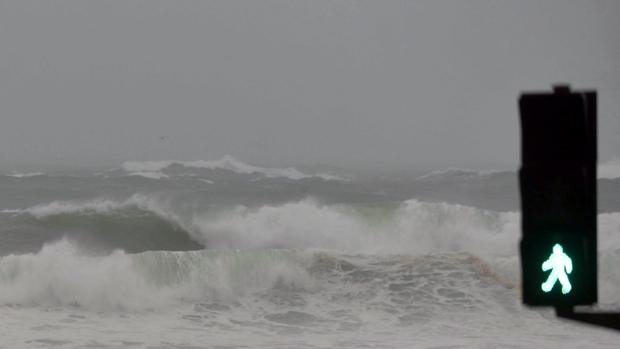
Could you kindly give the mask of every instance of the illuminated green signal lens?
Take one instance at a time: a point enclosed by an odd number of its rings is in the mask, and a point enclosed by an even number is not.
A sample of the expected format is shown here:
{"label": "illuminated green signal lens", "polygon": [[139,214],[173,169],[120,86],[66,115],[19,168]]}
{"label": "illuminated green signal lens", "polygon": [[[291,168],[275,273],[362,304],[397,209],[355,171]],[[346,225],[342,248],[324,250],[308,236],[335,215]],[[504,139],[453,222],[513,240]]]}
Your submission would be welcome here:
{"label": "illuminated green signal lens", "polygon": [[548,259],[542,263],[542,271],[551,271],[546,281],[541,284],[541,289],[546,293],[550,292],[558,280],[561,285],[561,290],[562,294],[567,294],[571,291],[572,287],[567,274],[571,274],[573,267],[571,258],[567,254],[563,252],[563,247],[559,244],[554,244],[552,252]]}

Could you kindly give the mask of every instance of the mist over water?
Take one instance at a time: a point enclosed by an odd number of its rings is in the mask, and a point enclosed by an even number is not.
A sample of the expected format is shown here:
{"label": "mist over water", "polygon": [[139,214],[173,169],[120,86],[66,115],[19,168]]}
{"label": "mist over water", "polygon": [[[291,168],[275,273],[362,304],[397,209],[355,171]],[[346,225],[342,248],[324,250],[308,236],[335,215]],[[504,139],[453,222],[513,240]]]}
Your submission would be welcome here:
{"label": "mist over water", "polygon": [[[475,347],[491,342],[498,346],[551,347],[560,342],[569,347],[614,347],[615,334],[559,321],[547,310],[526,309],[520,306],[518,249],[520,222],[514,172],[477,172],[451,169],[408,178],[365,176],[358,173],[303,172],[297,169],[252,166],[228,156],[220,160],[184,162],[126,162],[119,168],[104,171],[11,173],[0,176],[0,189],[7,195],[0,198],[0,306],[3,311],[2,338],[13,347],[109,345],[115,347],[161,345],[165,347],[228,345],[319,347],[358,347],[369,343],[381,347],[451,345]],[[615,267],[620,263],[620,207],[611,199],[605,199],[599,218],[599,301],[609,307],[620,307],[620,275]],[[620,191],[620,181],[606,177],[607,198]]]}

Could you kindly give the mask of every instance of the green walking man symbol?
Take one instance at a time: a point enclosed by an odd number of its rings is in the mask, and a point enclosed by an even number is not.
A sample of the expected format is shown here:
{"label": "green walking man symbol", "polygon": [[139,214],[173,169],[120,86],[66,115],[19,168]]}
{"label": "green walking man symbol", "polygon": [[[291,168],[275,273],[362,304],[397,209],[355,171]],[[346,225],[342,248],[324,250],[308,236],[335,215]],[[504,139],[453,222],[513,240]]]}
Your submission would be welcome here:
{"label": "green walking man symbol", "polygon": [[553,247],[553,252],[547,260],[542,265],[542,270],[545,271],[552,270],[546,281],[540,286],[544,292],[550,292],[558,280],[562,287],[562,294],[566,294],[570,292],[572,288],[567,275],[571,273],[573,268],[571,259],[568,255],[564,253],[561,245],[555,244]]}

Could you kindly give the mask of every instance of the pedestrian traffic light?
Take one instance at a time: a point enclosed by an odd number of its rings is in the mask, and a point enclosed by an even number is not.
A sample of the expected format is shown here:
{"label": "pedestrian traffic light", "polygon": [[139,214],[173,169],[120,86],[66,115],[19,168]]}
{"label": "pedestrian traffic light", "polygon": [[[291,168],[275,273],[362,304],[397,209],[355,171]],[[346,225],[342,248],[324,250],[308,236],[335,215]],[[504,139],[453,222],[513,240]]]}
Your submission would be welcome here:
{"label": "pedestrian traffic light", "polygon": [[596,91],[571,91],[567,86],[559,86],[551,93],[524,93],[519,101],[521,128],[521,168],[519,174],[522,214],[522,238],[520,246],[522,274],[522,295],[524,303],[530,305],[549,305],[559,307],[592,304],[597,301],[596,157]]}
{"label": "pedestrian traffic light", "polygon": [[562,294],[568,294],[573,289],[567,274],[572,273],[572,260],[568,255],[564,253],[563,248],[560,244],[556,243],[553,247],[553,251],[550,257],[542,263],[542,271],[551,271],[546,281],[540,285],[543,292],[548,293],[552,291],[555,284],[559,281]]}

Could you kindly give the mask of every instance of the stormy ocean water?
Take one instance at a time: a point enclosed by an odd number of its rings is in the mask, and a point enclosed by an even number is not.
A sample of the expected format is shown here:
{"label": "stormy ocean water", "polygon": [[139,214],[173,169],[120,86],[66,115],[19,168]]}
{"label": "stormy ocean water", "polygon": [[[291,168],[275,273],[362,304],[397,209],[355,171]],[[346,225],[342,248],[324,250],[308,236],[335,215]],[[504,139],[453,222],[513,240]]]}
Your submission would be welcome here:
{"label": "stormy ocean water", "polygon": [[[117,348],[225,348],[236,347],[280,348],[558,348],[618,348],[619,334],[556,319],[551,309],[527,309],[520,304],[518,249],[520,222],[518,192],[515,172],[478,172],[454,169],[410,176],[385,175],[367,176],[354,173],[259,167],[228,157],[213,161],[176,162],[172,161],[126,162],[116,169],[102,170],[14,172],[0,176],[0,348],[60,347]],[[609,174],[599,180],[599,300],[606,309],[620,307],[620,180]]]}

